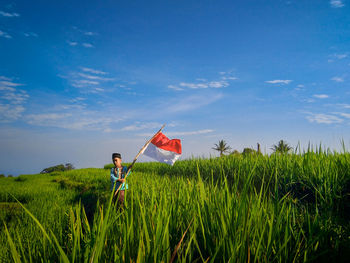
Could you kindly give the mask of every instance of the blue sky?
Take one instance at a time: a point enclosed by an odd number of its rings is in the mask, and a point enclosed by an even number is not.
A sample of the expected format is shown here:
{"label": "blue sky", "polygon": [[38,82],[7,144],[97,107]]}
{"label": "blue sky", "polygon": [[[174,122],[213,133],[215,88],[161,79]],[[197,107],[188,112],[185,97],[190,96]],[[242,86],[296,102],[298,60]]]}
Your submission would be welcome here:
{"label": "blue sky", "polygon": [[[34,173],[54,164],[70,162],[77,167],[101,167],[110,161],[111,152],[121,152],[125,161],[131,161],[148,137],[166,123],[165,134],[171,138],[181,138],[183,146],[183,157],[217,155],[211,148],[222,138],[234,149],[242,151],[244,147],[256,147],[257,141],[268,154],[272,145],[283,139],[295,147],[299,141],[304,148],[309,142],[340,150],[340,139],[350,146],[350,100],[349,77],[350,61],[350,1],[337,1],[161,1],[83,1],[5,1],[0,2],[0,170],[4,174]],[[148,161],[145,156],[139,161]]]}

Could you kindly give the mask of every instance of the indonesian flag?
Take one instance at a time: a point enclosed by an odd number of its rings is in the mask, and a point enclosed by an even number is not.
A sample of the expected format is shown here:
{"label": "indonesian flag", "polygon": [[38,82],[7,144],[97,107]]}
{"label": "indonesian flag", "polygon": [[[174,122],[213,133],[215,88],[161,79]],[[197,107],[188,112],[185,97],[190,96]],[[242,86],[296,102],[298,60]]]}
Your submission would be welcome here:
{"label": "indonesian flag", "polygon": [[152,140],[145,150],[144,154],[160,162],[166,163],[172,166],[175,162],[180,156],[182,152],[181,143],[182,142],[178,139],[173,139],[171,140],[165,136],[162,132],[159,132]]}

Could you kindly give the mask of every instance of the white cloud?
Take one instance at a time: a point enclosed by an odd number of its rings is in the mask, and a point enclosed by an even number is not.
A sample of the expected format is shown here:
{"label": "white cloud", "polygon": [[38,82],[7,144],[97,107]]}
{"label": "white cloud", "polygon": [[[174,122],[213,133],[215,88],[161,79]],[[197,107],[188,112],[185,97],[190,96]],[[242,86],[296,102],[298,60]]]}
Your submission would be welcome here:
{"label": "white cloud", "polygon": [[13,37],[6,32],[0,30],[0,37],[4,37],[5,38],[10,39]]}
{"label": "white cloud", "polygon": [[338,106],[339,106],[346,109],[350,109],[350,104],[338,104]]}
{"label": "white cloud", "polygon": [[108,73],[102,71],[89,68],[83,67],[81,69],[86,72],[89,72],[95,74],[104,75]]}
{"label": "white cloud", "polygon": [[78,108],[74,109],[70,109],[69,112],[56,112],[41,114],[31,114],[26,116],[25,119],[28,124],[39,126],[54,127],[72,130],[90,130],[103,131],[110,128],[110,124],[119,122],[122,119],[118,118],[109,118],[105,117],[103,113],[82,110]]}
{"label": "white cloud", "polygon": [[214,132],[214,130],[210,129],[202,129],[204,130],[188,131],[187,132],[185,131],[169,132],[166,133],[166,135],[171,136],[181,136],[194,135],[205,134]]}
{"label": "white cloud", "polygon": [[20,118],[25,109],[24,107],[20,105],[2,104],[0,102],[0,123],[3,122],[9,122],[14,121]]}
{"label": "white cloud", "polygon": [[23,33],[24,36],[29,37],[38,37],[38,35],[36,33],[32,32],[27,32]]}
{"label": "white cloud", "polygon": [[121,129],[123,131],[134,131],[148,129],[154,129],[159,128],[163,125],[161,124],[156,122],[152,122],[150,123],[138,123],[131,125],[126,126]]}
{"label": "white cloud", "polygon": [[345,58],[348,57],[348,54],[334,54],[335,57],[340,60]]}
{"label": "white cloud", "polygon": [[208,88],[208,85],[204,83],[189,83],[181,82],[179,85],[183,87],[186,87],[192,89],[207,88]]}
{"label": "white cloud", "polygon": [[184,98],[179,101],[177,99],[174,103],[170,102],[169,101],[166,105],[162,105],[163,111],[164,112],[174,113],[178,113],[190,111],[210,104],[215,102],[223,97],[223,93],[218,93],[220,94],[202,95],[195,95],[187,97]]}
{"label": "white cloud", "polygon": [[336,82],[344,82],[344,79],[341,77],[336,77],[338,76],[334,77],[330,80],[332,80]]}
{"label": "white cloud", "polygon": [[277,80],[273,80],[265,81],[266,83],[275,84],[288,84],[292,82],[292,80],[283,80],[275,79]]}
{"label": "white cloud", "polygon": [[314,94],[313,97],[320,99],[324,99],[329,98],[329,96],[325,94]]}
{"label": "white cloud", "polygon": [[331,0],[330,3],[331,7],[336,8],[340,8],[345,6],[343,2],[340,0]]}
{"label": "white cloud", "polygon": [[343,117],[350,119],[350,113],[345,113],[339,112],[341,113],[336,113]]}
{"label": "white cloud", "polygon": [[51,121],[55,121],[61,119],[72,116],[72,114],[68,113],[47,113],[43,114],[33,114],[27,115],[29,125],[30,124],[42,125],[45,123],[47,123]]}
{"label": "white cloud", "polygon": [[183,91],[184,89],[174,85],[168,85],[168,88],[176,91]]}
{"label": "white cloud", "polygon": [[12,82],[12,79],[7,78],[7,80],[0,81],[0,87],[5,87],[3,86],[12,87],[23,86],[23,84]]}
{"label": "white cloud", "polygon": [[87,48],[93,48],[94,46],[90,43],[82,43],[82,47],[83,46]]}
{"label": "white cloud", "polygon": [[221,88],[229,86],[229,83],[225,81],[212,81],[208,83],[208,86],[212,88]]}
{"label": "white cloud", "polygon": [[86,74],[84,73],[78,73],[78,75],[84,78],[93,80],[108,81],[112,81],[115,79],[111,78],[106,78],[99,76]]}
{"label": "white cloud", "polygon": [[[214,130],[210,129],[202,129],[204,130],[188,131],[180,131],[170,132],[166,132],[166,136],[170,137],[181,136],[188,136],[195,135],[206,134],[214,132]],[[155,134],[149,133],[143,133],[141,134],[137,134],[138,136],[147,137],[153,136]]]}
{"label": "white cloud", "polygon": [[189,89],[199,89],[220,88],[224,88],[229,86],[230,85],[229,81],[236,80],[237,78],[230,75],[233,72],[219,72],[220,75],[224,75],[225,76],[221,76],[219,80],[215,80],[209,81],[203,78],[199,78],[195,79],[199,82],[181,82],[177,85],[168,85],[168,88],[171,89],[178,91],[185,90],[186,88]]}
{"label": "white cloud", "polygon": [[92,36],[97,35],[97,33],[89,31],[88,32],[84,32],[85,35]]}
{"label": "white cloud", "polygon": [[297,85],[298,88],[304,88],[305,86],[301,84]]}
{"label": "white cloud", "polygon": [[344,120],[336,116],[327,114],[318,114],[310,113],[309,116],[306,117],[308,121],[313,123],[313,122],[321,124],[327,124],[342,123],[343,121]]}
{"label": "white cloud", "polygon": [[221,78],[224,80],[236,80],[239,78],[235,77],[225,77],[225,76]]}
{"label": "white cloud", "polygon": [[182,82],[179,84],[182,88],[183,87],[191,89],[199,89],[216,88],[221,88],[229,86],[229,83],[225,81],[209,81],[211,82],[199,83],[188,83]]}
{"label": "white cloud", "polygon": [[80,85],[81,87],[87,85],[97,85],[101,84],[97,81],[88,80],[84,79],[79,79],[81,80],[77,80],[73,81],[79,86]]}
{"label": "white cloud", "polygon": [[25,109],[22,105],[28,100],[29,96],[26,91],[17,88],[18,86],[22,86],[24,84],[16,83],[10,78],[4,76],[0,76],[0,122],[7,122],[14,121],[20,118]]}
{"label": "white cloud", "polygon": [[67,41],[67,43],[71,46],[77,46],[78,44],[78,42],[71,41]]}
{"label": "white cloud", "polygon": [[6,17],[19,17],[20,15],[21,14],[15,13],[10,13],[2,11],[0,11],[0,15]]}

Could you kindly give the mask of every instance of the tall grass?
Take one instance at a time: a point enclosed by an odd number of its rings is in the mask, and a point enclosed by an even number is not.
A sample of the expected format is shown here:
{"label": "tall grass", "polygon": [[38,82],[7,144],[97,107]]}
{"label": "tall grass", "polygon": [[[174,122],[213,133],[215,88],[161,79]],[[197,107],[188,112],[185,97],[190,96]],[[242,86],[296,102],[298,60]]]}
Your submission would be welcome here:
{"label": "tall grass", "polygon": [[[109,171],[101,169],[85,169],[66,172],[56,176],[45,175],[39,179],[29,176],[23,182],[5,178],[7,186],[0,185],[2,202],[15,201],[5,192],[10,192],[17,198],[26,193],[30,198],[22,205],[28,209],[19,217],[5,223],[1,229],[0,241],[6,248],[0,255],[3,260],[40,261],[101,262],[169,262],[174,254],[178,262],[301,262],[333,260],[344,261],[348,260],[350,233],[348,202],[350,177],[350,157],[348,153],[341,154],[318,151],[301,154],[264,156],[233,156],[206,160],[196,159],[178,162],[172,167],[157,163],[137,164],[129,181],[129,189],[126,193],[125,208],[118,208],[112,201],[109,186]],[[20,191],[21,187],[30,187],[30,180],[37,180],[46,184],[43,195],[47,198],[47,205],[38,200],[37,192]],[[60,209],[54,209],[55,202]]]}

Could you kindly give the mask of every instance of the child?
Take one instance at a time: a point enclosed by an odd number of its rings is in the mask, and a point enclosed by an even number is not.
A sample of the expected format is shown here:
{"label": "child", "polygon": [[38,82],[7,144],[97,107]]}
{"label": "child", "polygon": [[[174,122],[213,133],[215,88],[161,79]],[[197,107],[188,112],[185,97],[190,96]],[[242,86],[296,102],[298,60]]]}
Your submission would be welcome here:
{"label": "child", "polygon": [[[128,167],[124,166],[122,166],[122,161],[121,154],[119,153],[113,153],[112,156],[112,160],[115,167],[111,169],[111,191],[113,191],[113,187],[115,192],[115,195],[119,193],[118,198],[118,203],[122,205],[123,205],[124,201],[124,195],[125,189],[128,189],[128,185],[126,182],[126,177],[131,173],[130,171],[127,175]],[[120,190],[117,192],[118,188]],[[114,184],[115,184],[115,188],[114,188]]]}

